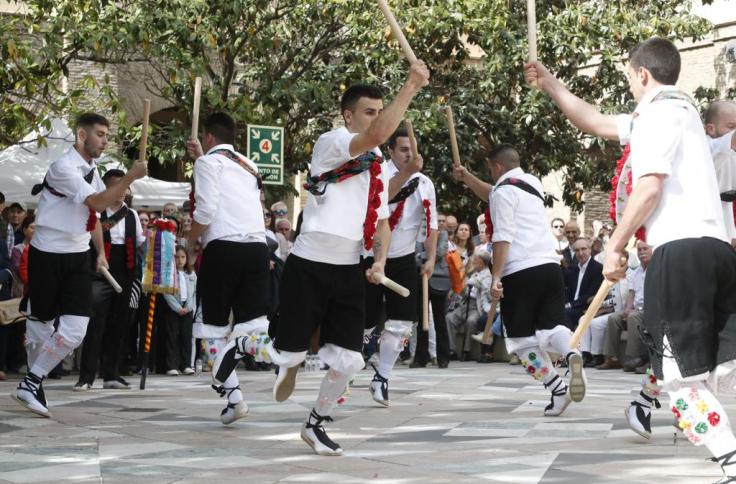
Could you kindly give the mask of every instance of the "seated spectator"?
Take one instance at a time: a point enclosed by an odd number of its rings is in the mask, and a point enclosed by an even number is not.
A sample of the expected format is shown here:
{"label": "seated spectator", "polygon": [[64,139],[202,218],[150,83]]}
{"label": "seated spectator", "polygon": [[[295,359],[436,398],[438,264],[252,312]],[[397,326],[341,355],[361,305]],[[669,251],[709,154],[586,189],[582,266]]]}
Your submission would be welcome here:
{"label": "seated spectator", "polygon": [[603,281],[602,265],[591,258],[591,244],[586,238],[579,238],[572,244],[577,263],[565,269],[566,304],[565,309],[566,325],[574,331],[580,318],[584,313]]}
{"label": "seated spectator", "polygon": [[491,302],[490,298],[491,276],[489,267],[491,255],[486,252],[482,252],[472,256],[470,272],[468,274],[466,286],[462,293],[458,303],[452,311],[448,313],[446,319],[450,333],[450,349],[454,351],[456,334],[464,332],[464,344],[461,356],[462,361],[468,360],[470,354],[472,335],[478,332],[480,326],[485,327],[485,316],[490,309]]}
{"label": "seated spectator", "polygon": [[[622,368],[626,371],[634,371],[647,363],[640,335],[639,329],[643,323],[644,283],[647,267],[652,254],[652,248],[644,242],[640,241],[637,244],[637,254],[641,265],[627,275],[628,295],[626,305],[623,311],[610,315],[607,322],[604,351],[606,358],[603,364],[596,367],[599,369],[618,369]],[[625,355],[629,357],[628,361],[620,362],[617,357],[619,344],[621,340],[621,335],[624,330],[628,332]]]}
{"label": "seated spectator", "polygon": [[276,233],[282,236],[279,240],[281,258],[285,261],[289,254],[293,245],[293,232],[289,220],[285,219],[278,219],[275,223]]}
{"label": "seated spectator", "polygon": [[[611,313],[624,311],[628,295],[628,286],[627,279],[623,278],[615,284],[602,304],[600,309],[591,323],[588,330],[583,335],[581,341],[581,348],[585,364],[584,367],[595,367],[604,363],[605,359],[603,350],[608,319]],[[628,253],[624,252],[623,255],[628,262]]]}
{"label": "seated spectator", "polygon": [[278,201],[271,205],[271,211],[275,220],[287,218],[288,214],[288,209],[286,203],[282,201]]}
{"label": "seated spectator", "polygon": [[573,248],[575,241],[580,238],[580,229],[576,221],[570,221],[565,224],[564,232],[568,242],[568,246],[562,250],[563,260],[564,267],[571,267],[577,264],[577,260]]}
{"label": "seated spectator", "polygon": [[591,239],[590,243],[591,245],[591,257],[596,261],[603,264],[605,255],[604,253],[603,242],[600,238],[596,237]]}
{"label": "seated spectator", "polygon": [[194,373],[191,360],[193,347],[192,334],[193,317],[196,301],[196,274],[192,271],[187,250],[181,246],[177,246],[175,255],[178,274],[180,291],[178,295],[166,294],[164,299],[168,306],[165,319],[167,328],[166,335],[166,358],[167,376],[178,376],[179,374],[190,375]]}

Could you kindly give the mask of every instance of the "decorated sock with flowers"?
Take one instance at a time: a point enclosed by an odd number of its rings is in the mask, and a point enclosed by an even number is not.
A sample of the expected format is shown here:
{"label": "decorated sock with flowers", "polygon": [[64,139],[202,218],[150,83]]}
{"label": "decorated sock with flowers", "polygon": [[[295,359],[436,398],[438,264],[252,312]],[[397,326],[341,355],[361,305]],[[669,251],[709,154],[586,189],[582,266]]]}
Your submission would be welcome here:
{"label": "decorated sock with flowers", "polygon": [[563,413],[571,401],[568,395],[566,384],[555,369],[547,353],[542,350],[538,347],[532,347],[517,352],[521,360],[522,365],[526,370],[534,379],[543,383],[545,387],[551,391],[551,402],[545,409],[544,414],[547,416],[557,416]]}

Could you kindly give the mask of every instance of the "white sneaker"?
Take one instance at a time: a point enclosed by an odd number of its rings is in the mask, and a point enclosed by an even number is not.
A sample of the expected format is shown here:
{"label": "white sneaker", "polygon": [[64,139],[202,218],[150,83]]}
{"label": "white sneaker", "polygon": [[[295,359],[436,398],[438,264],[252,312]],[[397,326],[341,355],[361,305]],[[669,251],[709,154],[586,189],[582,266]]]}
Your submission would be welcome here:
{"label": "white sneaker", "polygon": [[584,371],[584,361],[581,354],[577,353],[570,353],[567,358],[568,368],[570,375],[569,388],[568,392],[572,401],[575,402],[579,402],[583,400],[586,394],[587,380]]}
{"label": "white sneaker", "polygon": [[327,435],[322,423],[323,421],[332,422],[332,418],[328,416],[326,417],[319,416],[313,409],[311,414],[301,430],[301,437],[313,450],[316,454],[326,456],[338,456],[342,455],[343,451],[340,445],[331,440]]}
{"label": "white sneaker", "polygon": [[183,376],[184,375],[193,375],[195,372],[192,368],[188,367],[182,371]]}
{"label": "white sneaker", "polygon": [[273,393],[273,397],[276,402],[282,402],[289,398],[289,396],[294,392],[296,378],[299,368],[298,366],[290,367],[288,368],[279,366],[279,370],[277,378],[274,384]]}
{"label": "white sneaker", "polygon": [[130,386],[128,382],[122,378],[120,376],[114,380],[108,380],[103,382],[103,389],[129,390]]}
{"label": "white sneaker", "polygon": [[180,372],[179,371],[175,369],[171,369],[166,372],[166,375],[171,376],[179,376],[180,374]]}
{"label": "white sneaker", "polygon": [[221,415],[221,420],[224,425],[228,425],[234,422],[239,419],[243,418],[247,416],[249,411],[247,404],[242,400],[236,404],[228,403],[226,408],[222,410]]}
{"label": "white sneaker", "polygon": [[92,387],[92,385],[88,383],[77,382],[73,387],[72,390],[75,392],[84,392],[89,391]]}
{"label": "white sneaker", "polygon": [[14,393],[10,393],[12,398],[32,412],[40,416],[48,418],[50,417],[50,411],[42,402],[38,397],[38,388],[41,382],[41,381],[33,376],[26,376],[19,384]]}
{"label": "white sneaker", "polygon": [[[375,371],[373,379],[369,385],[369,389],[371,393],[373,400],[385,407],[389,407],[388,380],[380,375],[377,371]],[[373,369],[376,370],[374,366]]]}

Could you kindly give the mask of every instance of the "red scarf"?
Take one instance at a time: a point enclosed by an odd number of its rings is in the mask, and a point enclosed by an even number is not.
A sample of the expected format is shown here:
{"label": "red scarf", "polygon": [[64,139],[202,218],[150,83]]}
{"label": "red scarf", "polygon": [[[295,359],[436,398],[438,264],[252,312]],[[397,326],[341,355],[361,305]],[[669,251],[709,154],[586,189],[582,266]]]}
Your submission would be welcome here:
{"label": "red scarf", "polygon": [[364,225],[364,246],[366,250],[371,250],[373,246],[373,237],[376,231],[377,217],[378,217],[377,210],[381,205],[381,193],[384,187],[381,177],[381,159],[379,158],[373,162],[370,168],[370,181],[366,214]]}
{"label": "red scarf", "polygon": [[[612,186],[612,190],[609,196],[609,201],[610,205],[609,210],[609,217],[616,223],[618,223],[617,211],[616,207],[618,196],[617,192],[620,179],[623,169],[627,162],[630,156],[630,146],[628,143],[624,148],[623,154],[616,163],[616,171],[611,181]],[[628,201],[628,198],[633,190],[633,177],[632,170],[629,169],[625,187],[626,199],[621,201]],[[642,225],[635,233],[635,237],[637,240],[646,241],[646,234],[645,229]]]}

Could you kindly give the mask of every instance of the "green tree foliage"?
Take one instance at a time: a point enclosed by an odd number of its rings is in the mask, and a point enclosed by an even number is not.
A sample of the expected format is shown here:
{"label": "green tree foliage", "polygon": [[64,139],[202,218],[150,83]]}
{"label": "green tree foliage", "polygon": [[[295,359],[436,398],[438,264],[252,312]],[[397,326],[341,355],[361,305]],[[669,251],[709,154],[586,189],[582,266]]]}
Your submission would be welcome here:
{"label": "green tree foliage", "polygon": [[[90,60],[116,65],[135,63],[148,69],[140,80],[150,92],[167,100],[173,114],[169,123],[154,126],[151,141],[152,157],[165,164],[184,158],[184,141],[188,135],[193,78],[200,74],[204,79],[202,114],[221,109],[231,112],[240,123],[285,125],[287,170],[305,169],[316,136],[329,129],[339,115],[338,101],[342,91],[353,82],[370,82],[385,87],[388,102],[406,76],[407,65],[375,2],[362,0],[171,0],[165,1],[29,0],[27,13],[2,26],[0,48],[11,69],[0,78],[0,87],[18,91],[52,93],[56,102],[36,113],[3,110],[0,143],[7,144],[24,132],[22,128],[52,113],[68,113],[78,107],[77,96],[59,97],[60,80],[71,60]],[[419,94],[410,112],[429,174],[437,181],[442,208],[472,219],[482,206],[450,179],[451,154],[442,106],[452,104],[463,162],[476,173],[483,173],[483,147],[502,141],[517,144],[527,168],[540,176],[561,168],[565,173],[564,201],[578,208],[583,189],[604,186],[612,172],[619,148],[584,136],[569,125],[544,94],[529,88],[523,81],[523,64],[527,54],[525,2],[505,0],[401,0],[390,3],[418,57],[426,61],[432,72],[431,84]],[[551,0],[537,3],[539,58],[578,94],[614,112],[633,106],[622,70],[628,51],[639,42],[656,35],[679,40],[704,36],[710,24],[685,13],[691,2],[674,0],[598,2],[592,1]],[[123,111],[114,90],[104,85],[99,89],[107,98],[108,107],[118,114],[120,142],[135,144],[140,133]],[[482,58],[471,57],[470,44],[483,50]],[[5,107],[11,99],[4,88],[0,100]],[[31,47],[40,37],[44,49]]]}

